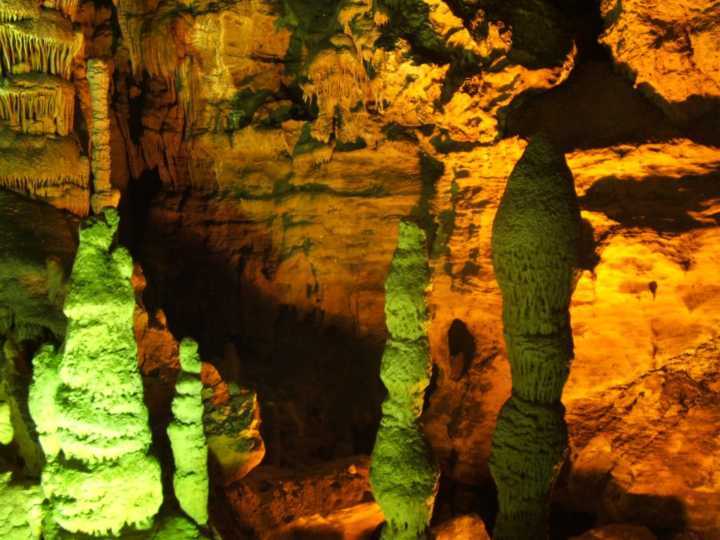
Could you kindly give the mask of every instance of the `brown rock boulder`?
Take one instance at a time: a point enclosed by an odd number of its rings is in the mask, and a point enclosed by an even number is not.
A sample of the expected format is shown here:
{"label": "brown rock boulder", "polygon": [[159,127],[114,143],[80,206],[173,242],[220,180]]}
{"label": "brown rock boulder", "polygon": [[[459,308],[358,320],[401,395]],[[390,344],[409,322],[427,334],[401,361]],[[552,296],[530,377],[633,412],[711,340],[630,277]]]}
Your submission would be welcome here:
{"label": "brown rock boulder", "polygon": [[632,525],[614,524],[591,530],[579,536],[571,538],[571,540],[656,540],[655,535],[645,527]]}

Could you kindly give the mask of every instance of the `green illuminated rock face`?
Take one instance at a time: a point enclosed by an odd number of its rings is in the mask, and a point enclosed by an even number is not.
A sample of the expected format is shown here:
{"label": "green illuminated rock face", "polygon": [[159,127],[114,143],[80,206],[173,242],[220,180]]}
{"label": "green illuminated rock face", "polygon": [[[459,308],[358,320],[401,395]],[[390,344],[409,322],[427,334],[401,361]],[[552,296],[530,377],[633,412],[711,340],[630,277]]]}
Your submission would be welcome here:
{"label": "green illuminated rock face", "polygon": [[386,323],[390,335],[382,358],[381,377],[389,393],[383,404],[383,415],[372,456],[370,479],[374,495],[385,515],[386,524],[381,537],[387,540],[398,540],[423,538],[432,514],[437,485],[438,476],[431,460],[417,420],[422,412],[425,390],[429,383],[430,359],[426,330],[427,314],[424,291],[429,281],[425,232],[413,223],[400,222],[398,245],[386,283]]}
{"label": "green illuminated rock face", "polygon": [[4,396],[0,395],[0,444],[7,445],[14,439],[14,429],[12,425],[10,405],[5,399]]}
{"label": "green illuminated rock face", "polygon": [[207,507],[208,498],[207,445],[203,428],[203,418],[204,408],[202,398],[203,387],[200,378],[201,366],[197,343],[189,339],[184,339],[180,346],[180,361],[182,370],[176,384],[176,395],[172,404],[173,420],[168,427],[168,434],[172,447],[175,466],[174,481],[175,493],[182,509],[198,524],[206,524],[208,517]]}
{"label": "green illuminated rock face", "polygon": [[29,377],[18,372],[15,367],[18,354],[17,343],[11,338],[7,338],[0,351],[0,444],[8,444],[12,441],[13,445],[23,465],[23,474],[29,478],[39,478],[45,462],[44,454],[38,442],[33,422],[28,409],[27,396],[27,389],[30,382]]}
{"label": "green illuminated rock face", "polygon": [[500,509],[494,532],[494,539],[542,539],[547,537],[549,496],[567,447],[567,432],[560,400],[573,354],[569,307],[577,269],[581,219],[572,176],[563,157],[541,136],[532,140],[511,174],[494,222],[492,244],[494,269],[502,293],[504,332],[512,374],[513,394],[501,411],[493,439],[490,469],[497,485]]}
{"label": "green illuminated rock face", "polygon": [[49,501],[50,519],[67,531],[99,535],[118,534],[126,525],[147,529],[163,500],[159,464],[148,453],[151,441],[147,412],[144,405],[142,381],[137,369],[137,351],[133,330],[134,294],[130,281],[133,262],[125,249],[111,247],[118,222],[117,212],[110,210],[101,218],[91,220],[80,232],[80,244],[70,279],[64,310],[69,322],[63,348],[56,353],[51,347],[44,347],[34,360],[34,379],[30,394],[30,408],[48,461],[42,476],[43,491]]}
{"label": "green illuminated rock face", "polygon": [[0,473],[0,538],[10,540],[35,540],[41,538],[43,496],[39,486],[14,485],[11,481],[11,473]]}

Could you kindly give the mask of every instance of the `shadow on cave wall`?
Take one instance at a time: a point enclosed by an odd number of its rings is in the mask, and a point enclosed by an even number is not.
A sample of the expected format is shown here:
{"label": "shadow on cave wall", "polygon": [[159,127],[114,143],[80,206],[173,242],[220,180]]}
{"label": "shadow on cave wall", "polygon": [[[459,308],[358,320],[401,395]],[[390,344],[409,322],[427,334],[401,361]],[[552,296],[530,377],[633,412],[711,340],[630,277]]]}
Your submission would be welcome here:
{"label": "shadow on cave wall", "polygon": [[[379,422],[384,390],[379,378],[379,367],[385,336],[360,337],[336,321],[328,322],[320,310],[302,311],[293,306],[279,303],[242,278],[245,265],[252,257],[273,257],[270,238],[253,237],[254,244],[220,250],[211,247],[202,232],[183,225],[180,210],[186,202],[186,194],[161,194],[148,186],[129,194],[128,212],[132,212],[134,224],[124,231],[124,238],[143,267],[148,283],[143,299],[149,311],[161,308],[165,311],[170,329],[178,339],[188,336],[198,339],[204,359],[214,364],[226,380],[233,380],[258,392],[262,421],[261,431],[267,447],[265,464],[291,467],[353,455],[370,454]],[[239,214],[228,217],[229,237],[240,238],[253,223]],[[258,243],[268,247],[267,253],[257,249]]]}
{"label": "shadow on cave wall", "polygon": [[693,96],[684,103],[664,106],[667,115],[661,106],[662,99],[652,94],[647,88],[634,88],[632,81],[615,66],[610,53],[598,40],[603,31],[603,22],[600,15],[599,0],[572,3],[565,0],[557,0],[576,26],[575,40],[578,47],[576,66],[566,82],[556,88],[542,93],[530,92],[518,97],[503,114],[505,136],[517,135],[526,138],[542,131],[548,134],[563,152],[581,149],[612,146],[619,144],[666,140],[678,137],[687,137],[701,144],[720,145],[720,100]]}
{"label": "shadow on cave wall", "polygon": [[647,227],[662,233],[682,233],[697,229],[717,226],[720,219],[718,214],[707,216],[705,220],[700,220],[695,216],[706,210],[709,205],[720,197],[720,171],[708,175],[690,176],[679,178],[653,177],[640,181],[626,180],[610,177],[599,180],[579,199],[583,209],[604,213],[608,217],[626,227]]}

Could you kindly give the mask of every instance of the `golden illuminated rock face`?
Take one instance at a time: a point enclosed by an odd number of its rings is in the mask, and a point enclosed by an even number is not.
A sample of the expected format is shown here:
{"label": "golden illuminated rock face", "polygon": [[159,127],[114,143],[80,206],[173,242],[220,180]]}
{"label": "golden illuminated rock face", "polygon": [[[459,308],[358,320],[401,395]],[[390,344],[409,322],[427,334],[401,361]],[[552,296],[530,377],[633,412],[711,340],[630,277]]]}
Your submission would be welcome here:
{"label": "golden illuminated rock face", "polygon": [[[165,437],[178,370],[178,342],[190,336],[199,342],[212,493],[209,523],[230,536],[240,529],[262,538],[368,538],[385,520],[369,492],[367,458],[375,441],[385,391],[380,381],[380,357],[387,337],[384,288],[402,220],[409,219],[425,230],[431,278],[426,291],[432,376],[424,401],[421,427],[442,473],[431,529],[436,538],[480,538],[491,532],[495,509],[488,461],[498,413],[512,388],[502,329],[502,301],[492,266],[491,227],[508,177],[534,133],[545,129],[566,154],[582,210],[581,268],[570,310],[576,354],[563,395],[571,451],[555,488],[556,523],[582,512],[593,522],[555,533],[560,538],[647,538],[660,533],[712,539],[720,535],[720,485],[716,479],[718,406],[717,329],[720,322],[720,285],[715,284],[720,250],[719,6],[710,0],[572,2],[563,0],[235,0],[229,3],[204,0],[0,0],[0,188],[42,202],[40,207],[4,193],[0,223],[1,260],[0,337],[26,377],[40,337],[62,341],[63,266],[70,262],[76,216],[119,205],[120,239],[137,261],[135,331],[146,402],[160,459],[171,462]],[[32,428],[19,425],[10,450],[0,452],[0,476],[22,437],[21,456],[32,456]]]}
{"label": "golden illuminated rock face", "polygon": [[713,0],[672,1],[659,3],[647,0],[602,0],[601,9],[606,28],[600,40],[609,47],[616,62],[626,70],[636,85],[652,96],[671,113],[680,116],[694,116],[708,112],[707,108],[693,101],[720,99],[720,64],[717,59],[720,52],[720,7]]}

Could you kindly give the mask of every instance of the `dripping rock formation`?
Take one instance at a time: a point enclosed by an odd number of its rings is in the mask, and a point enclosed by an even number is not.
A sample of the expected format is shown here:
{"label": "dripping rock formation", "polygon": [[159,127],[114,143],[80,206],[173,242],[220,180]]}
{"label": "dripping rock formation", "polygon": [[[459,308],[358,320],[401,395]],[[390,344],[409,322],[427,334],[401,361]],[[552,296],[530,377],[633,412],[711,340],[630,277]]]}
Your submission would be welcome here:
{"label": "dripping rock formation", "polygon": [[[448,539],[502,537],[497,501],[531,491],[537,478],[510,488],[490,475],[494,435],[514,457],[513,427],[525,426],[527,446],[552,465],[535,492],[552,538],[720,539],[719,435],[720,219],[720,6],[716,0],[69,0],[0,0],[0,538],[254,539],[317,538],[368,539],[402,534]],[[505,335],[532,301],[553,301],[553,276],[541,277],[534,297],[523,287],[511,295],[492,255],[512,246],[517,234],[493,241],[492,226],[512,172],[542,132],[568,166],[580,215],[572,273],[572,296],[550,306],[559,323]],[[539,347],[537,364],[556,368],[540,386],[517,376],[518,341],[561,333],[563,354]],[[533,220],[525,265],[553,258],[538,237],[561,241],[558,220]],[[414,259],[423,269],[392,289],[408,228],[417,232]],[[388,427],[403,434],[383,453]],[[398,290],[410,303],[396,311]],[[411,303],[417,318],[402,317]]]}

